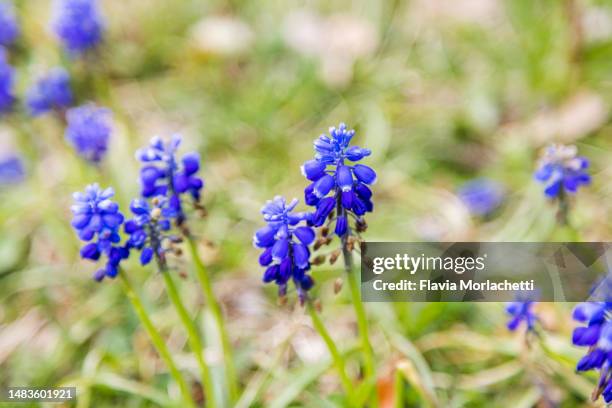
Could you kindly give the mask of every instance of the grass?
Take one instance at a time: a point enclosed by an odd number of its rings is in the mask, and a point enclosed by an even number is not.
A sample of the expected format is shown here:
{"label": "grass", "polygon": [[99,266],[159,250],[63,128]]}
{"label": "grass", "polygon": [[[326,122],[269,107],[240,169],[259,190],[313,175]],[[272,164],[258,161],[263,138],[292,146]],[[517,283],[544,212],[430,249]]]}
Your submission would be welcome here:
{"label": "grass", "polygon": [[[356,143],[374,151],[367,161],[380,175],[374,190],[375,212],[368,216],[368,241],[472,240],[527,241],[608,241],[611,235],[611,175],[612,36],[596,33],[612,25],[612,9],[604,1],[507,1],[485,2],[365,1],[309,2],[307,6],[320,15],[351,14],[372,30],[376,47],[350,63],[348,74],[330,63],[330,55],[308,56],[287,45],[286,35],[299,27],[284,24],[287,15],[305,5],[298,2],[208,2],[156,0],[103,2],[108,34],[94,61],[69,61],[46,29],[50,9],[46,1],[17,1],[23,27],[22,42],[11,58],[17,69],[20,96],[40,70],[62,63],[71,69],[78,101],[92,100],[113,110],[115,125],[108,157],[97,169],[81,161],[63,141],[63,125],[53,117],[23,120],[20,116],[0,119],[0,150],[18,149],[25,157],[29,177],[24,183],[0,189],[0,385],[55,386],[74,383],[84,391],[78,407],[150,407],[168,405],[180,398],[180,391],[157,356],[118,282],[98,284],[90,279],[94,266],[78,260],[78,243],[69,225],[71,193],[94,181],[114,186],[123,209],[138,192],[135,150],[155,134],[183,133],[187,148],[197,149],[203,157],[204,197],[208,215],[190,224],[225,317],[241,389],[248,389],[241,406],[342,406],[342,389],[332,361],[305,312],[290,295],[289,305],[277,306],[275,288],[263,285],[251,236],[261,224],[260,205],[277,194],[301,198],[305,182],[298,167],[313,156],[312,140],[342,120],[357,130]],[[544,347],[525,348],[522,336],[507,333],[501,304],[366,304],[380,390],[393,390],[401,383],[404,406],[529,407],[553,397],[564,407],[586,406],[596,378],[573,373],[582,351],[570,346],[571,304],[541,304],[539,310],[545,331]],[[553,140],[574,143],[591,162],[593,181],[571,204],[572,231],[555,225],[555,212],[532,177],[538,150]],[[131,261],[124,268],[197,399],[199,368],[165,292],[162,276]],[[357,329],[347,281],[338,296],[333,294],[334,281],[343,275],[340,263],[314,268],[315,294],[323,306],[322,319],[347,362],[345,369],[350,378],[359,378]],[[211,362],[214,387],[224,385],[223,348],[197,279],[183,258],[171,263],[180,298],[205,338],[205,356]],[[251,42],[238,55],[196,48],[192,29],[199,20],[220,15],[244,21],[252,32]],[[455,195],[458,185],[477,177],[489,177],[505,185],[507,193],[502,207],[487,219],[472,218]],[[606,16],[599,25],[576,23],[596,13]]]}

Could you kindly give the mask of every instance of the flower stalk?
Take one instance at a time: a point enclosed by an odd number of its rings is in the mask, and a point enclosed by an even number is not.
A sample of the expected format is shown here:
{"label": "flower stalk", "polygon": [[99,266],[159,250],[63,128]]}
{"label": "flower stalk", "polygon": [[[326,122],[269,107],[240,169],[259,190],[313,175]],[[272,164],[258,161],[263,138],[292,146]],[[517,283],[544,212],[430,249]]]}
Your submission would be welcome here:
{"label": "flower stalk", "polygon": [[207,407],[213,408],[217,406],[214,390],[214,385],[210,371],[205,359],[203,349],[203,344],[197,329],[181,299],[175,283],[166,267],[160,267],[160,272],[163,277],[169,297],[174,306],[187,333],[189,345],[196,358],[199,368],[202,380],[204,390],[206,395]]}
{"label": "flower stalk", "polygon": [[230,402],[235,402],[238,397],[238,389],[236,373],[233,359],[232,346],[225,325],[221,308],[215,296],[210,278],[200,257],[197,250],[197,245],[191,234],[185,234],[187,244],[195,270],[197,278],[208,302],[208,305],[218,330],[221,342],[225,371],[226,379],[228,387]]}
{"label": "flower stalk", "polygon": [[355,406],[353,391],[354,388],[346,373],[345,363],[344,359],[337,346],[324,325],[312,300],[308,300],[306,303],[306,309],[312,321],[314,327],[325,343],[331,355],[334,364],[340,378],[343,389],[349,401],[349,406]]}
{"label": "flower stalk", "polygon": [[160,334],[150,319],[148,314],[141,301],[131,284],[125,273],[122,270],[119,275],[122,286],[137,315],[144,327],[151,341],[168,368],[172,377],[179,387],[182,394],[185,405],[190,408],[195,408],[195,404],[192,397],[190,390],[182,374],[179,370],[172,356]]}

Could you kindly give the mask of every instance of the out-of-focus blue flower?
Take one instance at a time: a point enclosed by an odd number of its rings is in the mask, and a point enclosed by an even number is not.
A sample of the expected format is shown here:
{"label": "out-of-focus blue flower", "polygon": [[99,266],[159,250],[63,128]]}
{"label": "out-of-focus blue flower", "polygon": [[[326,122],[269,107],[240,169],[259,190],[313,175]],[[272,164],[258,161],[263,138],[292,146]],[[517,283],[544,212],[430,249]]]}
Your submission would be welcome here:
{"label": "out-of-focus blue flower", "polygon": [[17,183],[23,180],[25,176],[25,172],[22,161],[19,157],[15,156],[8,156],[10,157],[0,158],[0,186],[4,185]]}
{"label": "out-of-focus blue flower", "polygon": [[535,173],[535,178],[546,185],[545,192],[546,196],[550,198],[557,198],[566,193],[574,194],[581,185],[588,185],[590,182],[590,177],[587,171],[589,163],[586,158],[577,156],[577,146],[553,145],[547,147],[539,162],[537,171]]}
{"label": "out-of-focus blue flower", "polygon": [[283,197],[277,196],[272,200],[268,201],[261,210],[266,226],[256,231],[253,240],[254,246],[264,250],[259,259],[260,265],[266,267],[263,278],[266,283],[274,281],[279,287],[279,293],[282,297],[286,294],[288,281],[292,280],[297,290],[300,301],[304,303],[308,291],[314,284],[312,277],[306,273],[310,268],[310,252],[309,247],[315,239],[315,231],[304,223],[311,219],[310,213],[292,213],[299,201],[295,199],[288,204]]}
{"label": "out-of-focus blue flower", "polygon": [[134,248],[141,251],[140,261],[142,265],[148,264],[154,257],[165,267],[165,251],[164,242],[173,238],[167,234],[171,227],[170,220],[164,217],[164,209],[165,198],[161,197],[153,200],[153,206],[151,206],[147,200],[141,199],[134,199],[131,204],[130,207],[134,217],[126,222],[124,228],[126,233],[130,236],[127,242],[128,249]]}
{"label": "out-of-focus blue flower", "polygon": [[109,188],[102,190],[97,183],[87,186],[84,192],[78,192],[73,195],[75,202],[71,208],[73,215],[72,225],[76,231],[79,238],[87,243],[80,249],[81,258],[98,261],[103,254],[107,258],[105,267],[95,272],[94,279],[100,282],[106,276],[113,278],[117,275],[120,262],[129,256],[129,249],[119,245],[121,240],[119,233],[120,228],[124,221],[124,217],[116,203],[110,199],[115,195],[113,189]]}
{"label": "out-of-focus blue flower", "polygon": [[97,0],[56,0],[52,28],[63,44],[64,48],[71,54],[75,55],[80,54],[98,45],[102,39],[104,25],[102,17],[100,13]]}
{"label": "out-of-focus blue flower", "polygon": [[586,325],[574,329],[572,337],[572,341],[574,345],[588,347],[588,352],[577,364],[577,371],[599,370],[600,374],[600,378],[596,389],[593,394],[593,399],[596,400],[601,394],[607,403],[612,403],[612,302],[584,302],[575,307],[573,314],[573,318],[577,321]]}
{"label": "out-of-focus blue flower", "polygon": [[477,216],[484,216],[492,212],[499,207],[503,200],[504,196],[504,188],[498,183],[488,179],[475,179],[464,184],[458,191],[459,197],[471,213]]}
{"label": "out-of-focus blue flower", "polygon": [[73,146],[80,156],[94,163],[98,163],[103,157],[107,150],[110,136],[112,129],[112,116],[109,109],[98,107],[93,104],[88,104],[78,107],[69,109],[66,114],[67,126],[65,132],[65,137]]}
{"label": "out-of-focus blue flower", "polygon": [[506,303],[506,311],[511,317],[510,321],[507,324],[508,329],[512,331],[516,330],[523,321],[526,325],[528,331],[534,329],[537,318],[533,311],[533,305],[536,303],[532,301],[516,301]]}
{"label": "out-of-focus blue flower", "polygon": [[11,111],[16,100],[14,92],[15,72],[14,68],[8,63],[6,52],[4,48],[0,47],[0,114],[6,113]]}
{"label": "out-of-focus blue flower", "polygon": [[349,146],[351,140],[355,133],[354,130],[348,130],[346,125],[342,123],[336,128],[332,127],[329,131],[329,135],[321,135],[314,143],[315,159],[307,162],[302,166],[302,172],[305,177],[312,182],[305,190],[305,203],[316,207],[312,222],[314,226],[322,226],[332,211],[337,208],[339,212],[336,216],[335,231],[338,236],[343,237],[352,232],[348,221],[350,213],[354,214],[356,219],[360,221],[365,213],[373,211],[373,204],[371,200],[372,193],[368,186],[374,184],[376,180],[376,174],[373,169],[362,164],[350,164],[346,162],[357,162],[371,154],[371,150],[361,148],[357,146]]}
{"label": "out-of-focus blue flower", "polygon": [[182,194],[189,194],[195,202],[199,202],[201,191],[204,185],[203,180],[197,176],[200,166],[200,156],[194,152],[185,154],[178,162],[176,152],[181,142],[181,137],[174,134],[169,141],[165,142],[159,137],[154,137],[148,146],[138,150],[135,157],[143,163],[140,173],[141,189],[142,196],[146,198],[162,196],[168,198],[168,204],[164,215],[176,219],[179,225],[184,221],[185,215],[182,207],[181,198]]}
{"label": "out-of-focus blue flower", "polygon": [[62,68],[55,68],[39,79],[28,91],[26,101],[31,114],[36,117],[53,109],[63,109],[68,107],[72,104],[73,100],[69,74]]}
{"label": "out-of-focus blue flower", "polygon": [[8,46],[14,43],[19,34],[19,24],[18,24],[14,8],[12,4],[4,0],[0,0],[0,45]]}

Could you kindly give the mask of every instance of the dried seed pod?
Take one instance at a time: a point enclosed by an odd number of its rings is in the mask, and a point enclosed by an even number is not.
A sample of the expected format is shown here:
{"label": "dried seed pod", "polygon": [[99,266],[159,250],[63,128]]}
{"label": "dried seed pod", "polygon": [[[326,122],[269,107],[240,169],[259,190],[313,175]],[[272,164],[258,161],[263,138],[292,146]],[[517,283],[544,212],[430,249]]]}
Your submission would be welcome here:
{"label": "dried seed pod", "polygon": [[317,239],[314,244],[313,247],[313,248],[315,251],[319,249],[324,245],[326,244],[325,239]]}
{"label": "dried seed pod", "polygon": [[322,304],[320,300],[318,299],[317,299],[313,301],[313,305],[317,313],[321,313],[322,311]]}
{"label": "dried seed pod", "polygon": [[341,253],[341,251],[340,249],[336,249],[330,254],[329,261],[332,266],[335,263],[339,257]]}
{"label": "dried seed pod", "polygon": [[320,265],[324,263],[326,259],[326,256],[324,255],[319,255],[315,257],[311,263],[314,265]]}
{"label": "dried seed pod", "polygon": [[321,236],[326,237],[328,236],[329,232],[329,227],[325,225],[326,226],[321,227]]}
{"label": "dried seed pod", "polygon": [[362,233],[360,232],[364,232],[367,230],[368,226],[366,222],[363,218],[361,218],[356,221],[356,231]]}
{"label": "dried seed pod", "polygon": [[339,277],[334,281],[334,294],[338,294],[342,290],[343,284],[343,279]]}
{"label": "dried seed pod", "polygon": [[286,305],[288,300],[287,297],[288,296],[281,295],[283,296],[279,296],[277,302],[279,307],[280,306],[284,306]]}

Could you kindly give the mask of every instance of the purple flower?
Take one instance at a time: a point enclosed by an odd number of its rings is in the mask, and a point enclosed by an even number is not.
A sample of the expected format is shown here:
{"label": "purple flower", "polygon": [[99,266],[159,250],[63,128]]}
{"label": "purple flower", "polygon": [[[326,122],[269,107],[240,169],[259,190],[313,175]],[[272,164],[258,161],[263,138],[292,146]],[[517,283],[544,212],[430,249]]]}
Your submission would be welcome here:
{"label": "purple flower", "polygon": [[110,136],[112,129],[112,118],[110,110],[98,107],[93,104],[87,104],[79,107],[69,109],[66,114],[67,126],[65,133],[65,137],[72,145],[80,156],[94,163],[100,162],[107,150]]}
{"label": "purple flower", "polygon": [[372,193],[368,186],[375,183],[377,177],[374,170],[364,164],[352,164],[370,155],[372,151],[355,146],[348,146],[355,133],[354,130],[348,130],[346,125],[342,123],[337,128],[333,127],[329,129],[329,135],[321,135],[314,143],[315,159],[307,162],[302,166],[302,174],[312,182],[305,190],[305,201],[308,205],[315,206],[316,210],[311,221],[313,225],[318,227],[324,225],[333,210],[337,209],[335,216],[335,233],[342,237],[352,234],[352,228],[348,220],[355,217],[357,223],[363,223],[364,214],[373,210]]}
{"label": "purple flower", "polygon": [[466,183],[459,189],[458,196],[472,214],[478,216],[485,216],[489,214],[499,207],[503,200],[504,194],[502,186],[498,183],[494,181],[486,179],[476,179]]}
{"label": "purple flower", "polygon": [[283,197],[277,196],[272,200],[268,201],[261,210],[266,226],[256,231],[253,240],[254,246],[264,250],[259,259],[260,265],[266,268],[263,279],[266,283],[274,281],[279,287],[279,293],[282,297],[286,294],[288,282],[293,281],[298,293],[299,298],[302,303],[306,300],[308,290],[313,286],[314,282],[311,276],[307,273],[310,268],[310,252],[309,247],[315,239],[315,231],[305,223],[310,220],[311,214],[307,213],[292,213],[299,201],[295,199],[288,204]]}
{"label": "purple flower", "polygon": [[510,315],[511,319],[507,324],[508,329],[512,331],[516,330],[523,321],[526,324],[527,330],[533,330],[537,319],[532,309],[535,302],[531,301],[516,301],[506,303],[506,312]]}
{"label": "purple flower", "polygon": [[168,198],[168,205],[165,210],[165,216],[175,218],[179,225],[186,219],[182,206],[182,194],[189,194],[195,203],[199,202],[204,182],[197,174],[200,167],[200,159],[198,154],[194,152],[185,154],[179,162],[176,156],[176,152],[181,142],[181,137],[174,134],[169,141],[165,142],[160,137],[154,137],[148,146],[138,150],[136,156],[143,164],[140,173],[141,195],[146,198],[162,196]]}
{"label": "purple flower", "polygon": [[587,171],[589,163],[586,158],[577,156],[577,146],[553,145],[547,147],[539,162],[537,171],[535,173],[535,179],[545,184],[545,195],[550,198],[558,198],[567,193],[574,194],[581,185],[586,185],[590,184],[590,177]]}
{"label": "purple flower", "polygon": [[110,199],[114,196],[113,188],[102,190],[97,183],[87,186],[84,192],[78,192],[73,195],[75,202],[71,208],[73,215],[72,225],[81,240],[87,242],[80,250],[81,258],[97,261],[104,255],[107,259],[105,267],[97,271],[94,275],[94,280],[101,281],[106,276],[113,278],[117,275],[120,262],[129,256],[129,249],[119,245],[121,240],[119,233],[120,228],[124,221],[124,217],[116,203]]}
{"label": "purple flower", "polygon": [[0,186],[4,185],[17,183],[23,180],[25,176],[25,173],[22,161],[19,157],[15,156],[8,156],[10,157],[0,158]]}
{"label": "purple flower", "polygon": [[72,91],[70,85],[70,78],[68,73],[62,68],[55,68],[42,77],[38,79],[35,85],[31,87],[27,94],[26,101],[31,114],[36,117],[53,109],[60,110],[69,107],[73,101]]}
{"label": "purple flower", "polygon": [[70,54],[77,55],[82,53],[97,46],[102,39],[103,29],[104,26],[102,17],[99,11],[97,0],[56,0],[52,25],[53,30],[61,41],[64,47]]}
{"label": "purple flower", "polygon": [[612,310],[612,302],[585,302],[577,305],[573,312],[573,319],[585,325],[574,329],[572,336],[572,341],[574,345],[579,346],[588,347],[587,353],[577,364],[577,371],[599,370],[599,379],[598,384],[593,394],[593,399],[596,400],[601,394],[607,403],[612,402],[612,322],[611,318]]}
{"label": "purple flower", "polygon": [[0,45],[4,46],[8,46],[14,43],[19,34],[19,27],[16,16],[15,11],[12,4],[7,1],[0,0]]}
{"label": "purple flower", "polygon": [[135,217],[126,222],[124,226],[125,232],[130,235],[126,246],[131,249],[133,248],[141,251],[140,261],[142,265],[146,265],[154,258],[165,268],[165,242],[174,238],[167,234],[171,227],[170,221],[164,217],[164,207],[167,201],[162,197],[152,200],[153,206],[143,199],[134,199],[131,204],[130,208]]}
{"label": "purple flower", "polygon": [[9,65],[5,49],[0,46],[0,115],[4,113],[10,112],[13,108],[16,98],[14,93],[15,71],[13,67]]}

